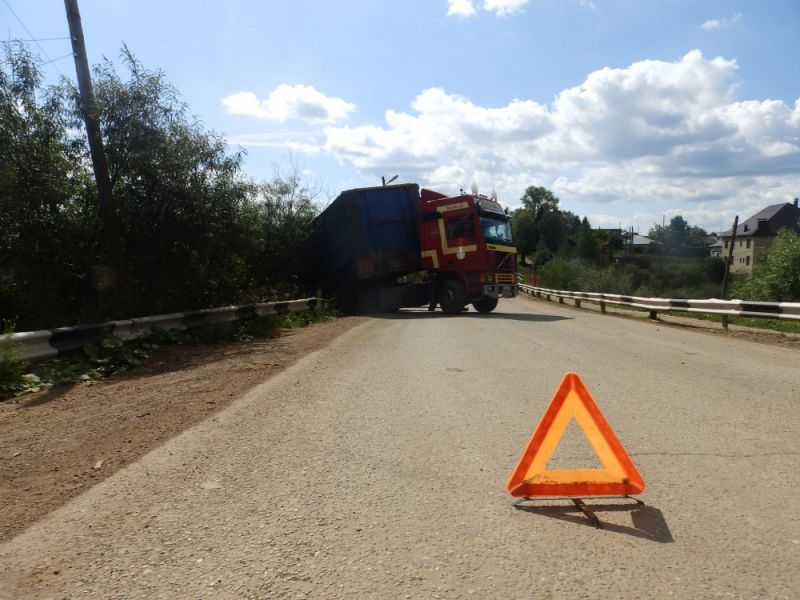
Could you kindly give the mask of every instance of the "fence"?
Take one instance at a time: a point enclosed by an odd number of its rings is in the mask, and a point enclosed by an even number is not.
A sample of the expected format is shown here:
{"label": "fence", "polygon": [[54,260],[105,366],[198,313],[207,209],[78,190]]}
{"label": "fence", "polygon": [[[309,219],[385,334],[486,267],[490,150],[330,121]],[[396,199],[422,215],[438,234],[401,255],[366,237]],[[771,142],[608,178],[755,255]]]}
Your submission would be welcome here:
{"label": "fence", "polygon": [[691,312],[717,314],[722,315],[722,326],[727,329],[729,317],[749,317],[794,320],[800,320],[800,303],[776,303],[733,300],[710,299],[704,300],[651,298],[613,294],[582,292],[549,289],[520,283],[520,289],[525,293],[549,300],[553,297],[558,298],[561,304],[566,299],[574,300],[576,307],[580,308],[582,299],[599,303],[602,314],[606,312],[606,304],[622,305],[647,310],[651,319],[657,319],[658,312]]}
{"label": "fence", "polygon": [[317,305],[317,298],[310,298],[281,302],[274,302],[232,306],[114,321],[106,323],[0,335],[0,344],[12,343],[15,357],[26,360],[42,359],[72,352],[82,348],[85,344],[113,336],[125,340],[140,338],[152,333],[154,329],[187,329],[208,324],[233,321],[262,316],[292,312],[300,312],[312,309]]}

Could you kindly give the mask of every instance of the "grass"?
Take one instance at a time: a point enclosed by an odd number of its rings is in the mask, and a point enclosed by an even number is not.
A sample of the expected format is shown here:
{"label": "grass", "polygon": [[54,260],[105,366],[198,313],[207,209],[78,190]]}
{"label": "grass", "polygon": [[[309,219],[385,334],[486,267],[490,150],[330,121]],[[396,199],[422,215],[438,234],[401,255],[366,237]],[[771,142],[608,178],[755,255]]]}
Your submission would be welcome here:
{"label": "grass", "polygon": [[[786,320],[751,317],[735,317],[729,316],[729,324],[784,333],[800,334],[800,320]],[[681,311],[667,311],[659,310],[658,314],[666,314],[678,317],[694,319],[718,323],[722,323],[722,315],[711,313],[704,313]],[[608,308],[627,312],[648,313],[648,309],[616,304],[607,303]],[[582,299],[582,304],[591,303],[599,306],[598,301]],[[574,304],[573,300],[565,299],[565,303]],[[559,302],[554,296],[552,302]]]}
{"label": "grass", "polygon": [[310,311],[272,315],[240,321],[210,324],[188,330],[157,330],[147,337],[126,341],[111,337],[84,346],[83,351],[67,356],[31,363],[16,359],[16,350],[8,341],[0,346],[0,401],[28,392],[33,392],[56,384],[75,383],[102,378],[113,373],[137,368],[164,346],[187,344],[206,345],[277,337],[282,329],[292,329],[304,327],[312,323],[338,317],[337,313],[328,307],[326,303],[320,302],[316,308]]}
{"label": "grass", "polygon": [[[742,326],[788,333],[800,334],[800,321],[794,320],[787,320],[747,317],[729,317],[729,324],[733,324]],[[722,319],[722,315],[709,313],[702,313],[677,311],[668,313],[677,316],[721,323]]]}

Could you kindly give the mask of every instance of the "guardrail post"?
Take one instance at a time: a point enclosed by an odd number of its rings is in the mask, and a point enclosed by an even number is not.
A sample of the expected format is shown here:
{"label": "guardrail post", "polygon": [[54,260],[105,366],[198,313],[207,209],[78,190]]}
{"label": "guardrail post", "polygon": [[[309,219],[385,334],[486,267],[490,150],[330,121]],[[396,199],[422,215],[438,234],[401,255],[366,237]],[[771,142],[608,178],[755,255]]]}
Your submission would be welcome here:
{"label": "guardrail post", "polygon": [[577,308],[581,308],[581,300],[579,299],[575,299],[575,307]]}
{"label": "guardrail post", "polygon": [[546,297],[547,301],[551,301],[551,296],[549,293],[547,295],[546,293]]}
{"label": "guardrail post", "polygon": [[606,303],[603,301],[601,301],[600,304],[600,310],[602,314],[605,314],[606,312]]}
{"label": "guardrail post", "polygon": [[649,318],[652,320],[656,320],[658,319],[656,310],[650,310],[649,313]]}
{"label": "guardrail post", "polygon": [[721,320],[722,325],[723,329],[727,331],[728,330],[729,322],[729,317],[727,314],[723,314]]}
{"label": "guardrail post", "polygon": [[564,304],[564,298],[560,296],[559,295],[558,301],[559,299],[559,304]]}

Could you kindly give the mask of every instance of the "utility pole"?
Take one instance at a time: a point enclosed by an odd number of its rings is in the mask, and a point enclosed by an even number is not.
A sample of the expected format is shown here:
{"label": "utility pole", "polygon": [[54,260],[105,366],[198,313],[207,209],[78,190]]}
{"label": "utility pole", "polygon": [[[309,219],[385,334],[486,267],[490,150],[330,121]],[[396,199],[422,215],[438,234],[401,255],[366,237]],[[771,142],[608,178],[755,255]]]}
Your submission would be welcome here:
{"label": "utility pole", "polygon": [[729,273],[732,260],[733,249],[735,244],[738,225],[738,214],[734,221],[728,254],[725,265],[722,288],[722,298],[723,300],[727,299],[728,285]]}
{"label": "utility pole", "polygon": [[99,210],[108,265],[100,268],[100,272],[94,272],[95,288],[102,293],[115,287],[120,265],[119,232],[117,225],[117,212],[112,193],[111,183],[100,128],[98,110],[93,94],[90,72],[79,10],[77,0],[64,0],[71,40],[81,101],[81,107],[88,136],[88,141],[98,193]]}

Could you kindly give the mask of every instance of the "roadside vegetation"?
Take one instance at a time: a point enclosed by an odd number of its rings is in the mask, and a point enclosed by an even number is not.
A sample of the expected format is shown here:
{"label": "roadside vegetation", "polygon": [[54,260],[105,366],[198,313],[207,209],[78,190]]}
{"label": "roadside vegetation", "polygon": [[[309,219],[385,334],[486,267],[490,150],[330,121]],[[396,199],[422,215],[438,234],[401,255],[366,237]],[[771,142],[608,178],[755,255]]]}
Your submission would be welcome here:
{"label": "roadside vegetation", "polygon": [[[666,226],[656,225],[646,234],[652,241],[644,251],[637,249],[618,231],[593,229],[587,219],[559,209],[559,199],[547,188],[529,187],[521,199],[522,207],[513,213],[514,234],[520,256],[530,258],[521,262],[520,270],[529,282],[533,276],[541,286],[564,290],[621,294],[649,297],[696,299],[721,297],[726,262],[721,258],[707,256],[708,234],[701,228],[689,225],[682,216],[676,216]],[[788,229],[780,231],[768,254],[756,266],[752,276],[734,276],[729,298],[766,301],[800,301],[800,235]]]}
{"label": "roadside vegetation", "polygon": [[138,368],[165,347],[175,345],[213,345],[279,337],[282,329],[294,329],[339,316],[327,304],[320,302],[315,310],[258,317],[246,320],[211,324],[187,330],[158,330],[146,337],[128,341],[124,341],[114,337],[108,337],[96,343],[88,344],[79,352],[61,357],[42,361],[30,362],[18,360],[15,350],[9,342],[0,342],[0,400],[4,400],[26,392],[34,392],[53,385],[80,383],[102,378],[112,374]]}
{"label": "roadside vegetation", "polygon": [[[529,187],[521,199],[522,207],[514,212],[512,217],[515,239],[520,255],[529,259],[520,261],[520,271],[527,283],[534,281],[542,287],[574,291],[620,294],[633,296],[684,299],[721,298],[725,264],[723,258],[706,256],[709,237],[703,229],[689,224],[680,216],[674,217],[667,226],[655,225],[648,233],[651,243],[645,251],[635,249],[620,231],[593,229],[587,219],[559,209],[559,200],[551,191],[541,187]],[[800,235],[789,229],[782,229],[768,252],[756,266],[752,276],[732,276],[728,298],[772,302],[800,302]],[[800,322],[736,317],[737,324],[789,333],[800,333]],[[721,316],[701,313],[679,313],[684,317],[721,321]]]}
{"label": "roadside vegetation", "polygon": [[207,129],[190,112],[162,72],[147,70],[126,47],[122,51],[120,68],[107,59],[94,68],[93,81],[113,191],[114,247],[110,250],[103,233],[109,225],[102,219],[76,87],[66,80],[55,86],[44,87],[38,66],[41,60],[19,42],[0,45],[0,318],[15,322],[16,331],[31,330],[234,304],[283,299],[300,295],[300,279],[306,237],[317,210],[314,200],[320,188],[300,175],[300,169],[290,166],[288,173],[277,172],[270,181],[256,182],[243,174],[244,151],[231,151],[221,136]]}

